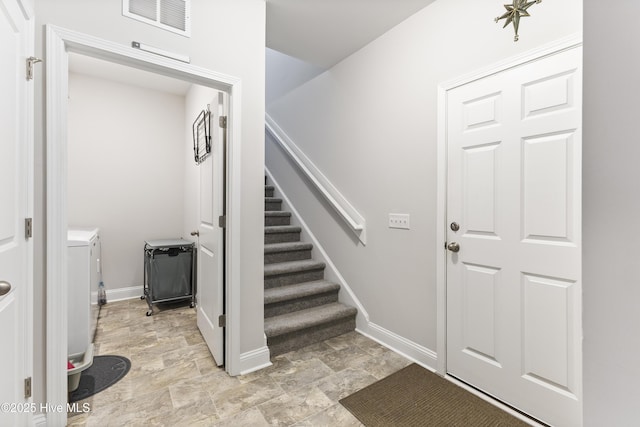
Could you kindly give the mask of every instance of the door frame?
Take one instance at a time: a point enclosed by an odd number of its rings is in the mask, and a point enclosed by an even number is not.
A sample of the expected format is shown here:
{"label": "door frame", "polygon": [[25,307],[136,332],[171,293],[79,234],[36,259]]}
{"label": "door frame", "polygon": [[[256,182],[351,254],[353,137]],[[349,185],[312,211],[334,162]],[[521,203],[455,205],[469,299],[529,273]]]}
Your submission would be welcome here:
{"label": "door frame", "polygon": [[453,380],[447,373],[447,359],[446,346],[447,342],[446,327],[447,320],[446,303],[447,279],[446,275],[447,263],[447,253],[445,246],[447,231],[447,164],[447,102],[448,92],[458,87],[530,62],[574,48],[582,46],[582,33],[577,33],[541,46],[461,77],[441,83],[438,87],[437,150],[437,181],[436,222],[437,226],[435,243],[436,247],[436,302],[437,310],[436,343],[437,363],[436,372],[446,378]]}
{"label": "door frame", "polygon": [[[49,405],[67,405],[67,373],[65,368],[67,357],[67,272],[66,239],[67,229],[67,105],[68,83],[68,52],[73,52],[210,87],[229,93],[228,145],[227,156],[227,221],[225,302],[227,321],[225,337],[225,369],[231,375],[238,375],[240,371],[240,262],[241,175],[241,116],[242,82],[240,78],[170,59],[78,32],[47,24],[46,29],[46,168],[46,279],[47,287],[46,310],[46,400]],[[47,412],[47,424],[62,425],[66,422],[66,412]]]}

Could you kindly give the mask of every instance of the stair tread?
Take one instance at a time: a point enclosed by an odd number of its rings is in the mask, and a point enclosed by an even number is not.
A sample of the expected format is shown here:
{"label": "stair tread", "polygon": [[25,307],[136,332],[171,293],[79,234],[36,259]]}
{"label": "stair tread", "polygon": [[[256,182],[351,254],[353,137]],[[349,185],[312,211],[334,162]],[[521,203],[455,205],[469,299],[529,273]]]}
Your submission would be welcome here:
{"label": "stair tread", "polygon": [[324,280],[317,281],[307,282],[267,289],[264,290],[264,303],[269,304],[279,302],[288,301],[296,299],[335,291],[340,289],[340,285]]}
{"label": "stair tread", "polygon": [[265,189],[270,190],[274,190],[275,188],[274,186],[270,185],[265,185]]}
{"label": "stair tread", "polygon": [[282,200],[281,198],[271,197],[265,197],[265,201],[268,202],[282,202]]}
{"label": "stair tread", "polygon": [[326,267],[325,263],[313,260],[299,260],[295,261],[291,261],[268,264],[264,266],[264,277],[289,273],[295,273],[305,271],[323,269]]}
{"label": "stair tread", "polygon": [[291,216],[291,213],[287,211],[265,211],[265,216],[270,216],[287,217]]}
{"label": "stair tread", "polygon": [[264,244],[264,254],[272,253],[285,252],[303,250],[310,250],[314,247],[311,243],[301,242],[285,242],[281,243]]}
{"label": "stair tread", "polygon": [[264,229],[265,234],[286,233],[300,232],[301,231],[301,227],[297,226],[286,225],[283,225],[279,226],[265,226]]}
{"label": "stair tread", "polygon": [[264,322],[264,331],[267,337],[273,337],[309,328],[333,321],[348,318],[357,314],[357,309],[345,305],[340,303],[333,303],[324,305],[268,318]]}

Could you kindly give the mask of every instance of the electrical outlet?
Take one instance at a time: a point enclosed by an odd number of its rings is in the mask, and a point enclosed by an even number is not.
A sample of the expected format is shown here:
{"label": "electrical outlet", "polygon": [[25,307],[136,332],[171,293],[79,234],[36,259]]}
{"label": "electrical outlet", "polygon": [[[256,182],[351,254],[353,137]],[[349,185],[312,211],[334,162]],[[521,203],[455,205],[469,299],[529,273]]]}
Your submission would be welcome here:
{"label": "electrical outlet", "polygon": [[389,218],[388,223],[389,228],[404,229],[410,229],[410,214],[389,214]]}

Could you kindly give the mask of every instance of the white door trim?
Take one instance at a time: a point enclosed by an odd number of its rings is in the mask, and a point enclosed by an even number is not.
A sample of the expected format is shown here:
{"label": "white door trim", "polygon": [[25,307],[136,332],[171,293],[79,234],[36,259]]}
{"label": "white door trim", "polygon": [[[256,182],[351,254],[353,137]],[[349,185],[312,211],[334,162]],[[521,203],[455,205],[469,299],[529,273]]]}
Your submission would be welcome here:
{"label": "white door trim", "polygon": [[446,357],[446,268],[446,252],[444,247],[446,240],[447,214],[446,210],[447,190],[447,101],[448,91],[460,86],[535,60],[577,47],[582,45],[582,34],[575,34],[534,49],[461,77],[442,83],[438,86],[437,151],[437,226],[435,243],[436,247],[436,292],[437,314],[436,342],[437,362],[437,373],[445,377],[447,372]]}
{"label": "white door trim", "polygon": [[[46,400],[49,405],[67,405],[67,376],[65,367],[67,356],[67,288],[66,284],[67,184],[67,106],[68,81],[68,52],[74,52],[168,76],[224,91],[230,94],[229,112],[227,206],[227,257],[226,310],[227,318],[226,341],[226,369],[232,376],[240,373],[240,235],[241,191],[240,169],[241,161],[241,79],[163,57],[91,36],[47,24],[46,31],[46,144],[47,149],[46,172],[46,222],[47,226],[46,279],[47,287],[46,310],[47,337],[46,348]],[[67,413],[51,411],[47,415],[47,424],[52,425],[65,425]]]}

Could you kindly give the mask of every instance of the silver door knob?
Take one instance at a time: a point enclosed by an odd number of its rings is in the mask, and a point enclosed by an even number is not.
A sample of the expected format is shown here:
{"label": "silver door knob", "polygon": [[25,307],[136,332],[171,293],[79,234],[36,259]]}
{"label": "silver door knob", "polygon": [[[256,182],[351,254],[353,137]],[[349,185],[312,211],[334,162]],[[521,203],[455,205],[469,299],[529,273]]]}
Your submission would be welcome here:
{"label": "silver door knob", "polygon": [[11,284],[5,281],[0,281],[0,296],[1,296],[5,295],[10,292],[11,288]]}
{"label": "silver door knob", "polygon": [[195,231],[193,231],[189,234],[192,236],[199,236],[199,231],[197,230]]}
{"label": "silver door knob", "polygon": [[447,249],[455,253],[459,252],[460,248],[460,246],[459,244],[455,242],[452,242],[447,245]]}

